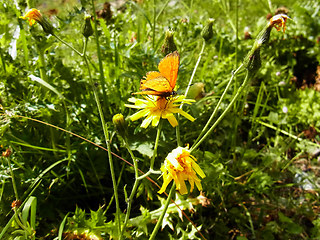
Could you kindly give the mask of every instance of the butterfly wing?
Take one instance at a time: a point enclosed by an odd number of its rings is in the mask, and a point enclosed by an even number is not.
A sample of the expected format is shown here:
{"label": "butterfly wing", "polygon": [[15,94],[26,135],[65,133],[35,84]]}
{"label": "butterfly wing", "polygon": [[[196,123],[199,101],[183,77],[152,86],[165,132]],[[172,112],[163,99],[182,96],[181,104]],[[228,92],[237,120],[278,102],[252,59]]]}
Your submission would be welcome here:
{"label": "butterfly wing", "polygon": [[155,78],[163,77],[161,73],[156,71],[151,71],[146,74],[146,75],[147,76],[142,79],[141,78],[140,85],[140,90],[144,90],[149,88],[149,83],[148,83],[149,81],[154,82],[151,80],[157,79]]}
{"label": "butterfly wing", "polygon": [[176,50],[175,52],[169,54],[164,58],[161,60],[158,67],[160,72],[167,80],[168,81],[171,88],[170,92],[172,92],[176,84],[180,60],[180,58],[179,54]]}
{"label": "butterfly wing", "polygon": [[140,88],[141,92],[133,93],[136,94],[144,94],[161,96],[170,95],[171,91],[171,87],[168,81],[160,72],[152,71],[153,72],[148,72],[145,78],[141,80],[140,84]]}
{"label": "butterfly wing", "polygon": [[165,97],[171,95],[176,84],[180,58],[179,54],[176,50],[175,52],[168,54],[165,58],[161,60],[158,67],[160,72],[152,71],[153,72],[148,72],[145,78],[141,80],[140,85],[140,92],[134,93],[135,94],[144,94],[160,96]]}

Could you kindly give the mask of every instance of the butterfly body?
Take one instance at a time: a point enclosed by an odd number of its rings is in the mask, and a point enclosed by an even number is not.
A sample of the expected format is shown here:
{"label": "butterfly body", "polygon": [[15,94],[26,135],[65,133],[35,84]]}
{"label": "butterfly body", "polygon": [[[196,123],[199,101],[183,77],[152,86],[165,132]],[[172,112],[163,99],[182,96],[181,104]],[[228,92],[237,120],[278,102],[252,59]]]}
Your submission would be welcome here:
{"label": "butterfly body", "polygon": [[135,94],[142,94],[153,95],[163,97],[168,97],[176,94],[174,90],[176,83],[178,73],[180,57],[178,52],[176,51],[169,54],[164,58],[160,62],[158,66],[159,72],[155,71],[148,72],[145,78],[141,79],[140,86],[140,92],[134,93]]}

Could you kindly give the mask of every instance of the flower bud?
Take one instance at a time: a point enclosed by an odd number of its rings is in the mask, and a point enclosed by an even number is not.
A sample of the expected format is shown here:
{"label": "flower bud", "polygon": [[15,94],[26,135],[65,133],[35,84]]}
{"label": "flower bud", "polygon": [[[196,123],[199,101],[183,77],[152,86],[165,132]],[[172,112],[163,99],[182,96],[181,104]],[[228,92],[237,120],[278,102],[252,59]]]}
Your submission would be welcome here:
{"label": "flower bud", "polygon": [[29,21],[29,25],[31,26],[35,24],[37,22],[41,25],[45,33],[49,34],[53,34],[54,27],[48,19],[40,13],[40,11],[34,8],[30,10],[24,15],[19,18],[26,19]]}
{"label": "flower bud", "polygon": [[115,115],[114,115],[112,120],[117,132],[124,138],[127,136],[127,126],[123,115],[121,114],[117,114]]}
{"label": "flower bud", "polygon": [[205,41],[209,41],[213,36],[213,31],[212,27],[213,25],[214,19],[210,18],[207,21],[207,23],[203,29],[201,33],[201,35]]}
{"label": "flower bud", "polygon": [[91,23],[91,17],[90,15],[86,15],[84,21],[85,19],[85,22],[82,33],[84,37],[88,38],[93,35],[93,29]]}
{"label": "flower bud", "polygon": [[161,48],[161,52],[165,55],[166,55],[177,50],[177,48],[174,42],[174,37],[173,39],[174,33],[174,32],[170,30],[167,30],[165,36],[164,44],[163,44]]}
{"label": "flower bud", "polygon": [[205,93],[204,88],[205,84],[201,82],[197,82],[197,83],[192,84],[192,86],[190,86],[189,91],[187,96],[190,100],[191,99],[199,100],[205,96]]}
{"label": "flower bud", "polygon": [[251,55],[251,50],[245,59],[244,64],[244,65],[247,69],[249,72],[249,74],[253,76],[258,70],[261,66],[260,49],[260,47],[259,47],[255,49]]}

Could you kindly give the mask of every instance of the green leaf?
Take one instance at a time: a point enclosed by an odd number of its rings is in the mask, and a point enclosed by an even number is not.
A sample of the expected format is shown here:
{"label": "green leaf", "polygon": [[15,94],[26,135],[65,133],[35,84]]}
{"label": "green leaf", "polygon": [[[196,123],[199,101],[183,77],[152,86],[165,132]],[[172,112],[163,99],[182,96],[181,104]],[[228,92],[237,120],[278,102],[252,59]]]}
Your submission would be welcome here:
{"label": "green leaf", "polygon": [[48,83],[46,82],[42,79],[33,75],[29,75],[28,77],[33,81],[37,82],[47,88],[52,91],[56,94],[62,99],[64,99],[64,96],[54,87]]}

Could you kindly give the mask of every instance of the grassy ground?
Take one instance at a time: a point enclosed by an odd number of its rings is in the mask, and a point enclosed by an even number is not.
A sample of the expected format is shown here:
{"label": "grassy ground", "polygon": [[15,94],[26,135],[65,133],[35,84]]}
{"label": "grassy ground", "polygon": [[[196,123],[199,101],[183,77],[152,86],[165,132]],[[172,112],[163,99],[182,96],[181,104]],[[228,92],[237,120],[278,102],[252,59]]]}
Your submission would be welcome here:
{"label": "grassy ground", "polygon": [[[100,1],[94,3],[98,16],[97,29],[85,45],[83,33],[85,13],[94,16],[92,1],[28,2],[29,8],[37,7],[55,27],[54,34],[47,34],[39,24],[32,26],[19,17],[24,15],[28,4],[20,0],[0,3],[0,25],[1,81],[0,85],[1,123],[0,127],[2,154],[0,165],[0,239],[119,239],[119,227],[124,227],[125,217],[130,217],[123,231],[123,239],[149,239],[168,197],[156,193],[164,180],[156,174],[151,174],[137,183],[137,188],[132,200],[131,213],[127,214],[128,199],[136,181],[132,158],[137,160],[137,167],[145,173],[150,167],[150,159],[154,159],[154,169],[159,170],[168,154],[178,146],[194,145],[222,96],[224,96],[210,127],[222,114],[223,118],[192,153],[206,176],[201,182],[203,189],[202,194],[196,188],[189,194],[172,196],[180,209],[173,204],[169,206],[156,239],[320,239],[319,200],[320,82],[319,14],[320,6],[319,1],[217,1],[115,1],[110,6]],[[132,121],[128,118],[138,110],[125,107],[133,92],[139,91],[140,81],[149,71],[156,71],[159,62],[165,55],[163,46],[167,29],[174,31],[174,41],[181,58],[176,88],[179,96],[190,86],[189,98],[196,98],[195,103],[182,108],[196,119],[192,122],[180,115],[178,127],[173,128],[165,118],[161,122],[161,130],[157,127],[141,128],[141,119]],[[272,30],[269,41],[260,48],[261,68],[246,65],[234,74],[252,48],[259,33],[277,11],[289,15],[285,31]],[[128,137],[126,143],[113,126],[112,117],[121,112],[126,119]],[[202,33],[209,18],[214,19],[211,39],[204,41]],[[257,72],[250,74],[250,81],[241,88],[248,70]],[[10,207],[13,200],[21,200],[21,207]],[[113,156],[111,161],[106,148],[119,156]],[[233,105],[228,108],[229,103],[239,93]],[[93,16],[90,24],[95,30]],[[231,79],[230,88],[224,93]]]}

